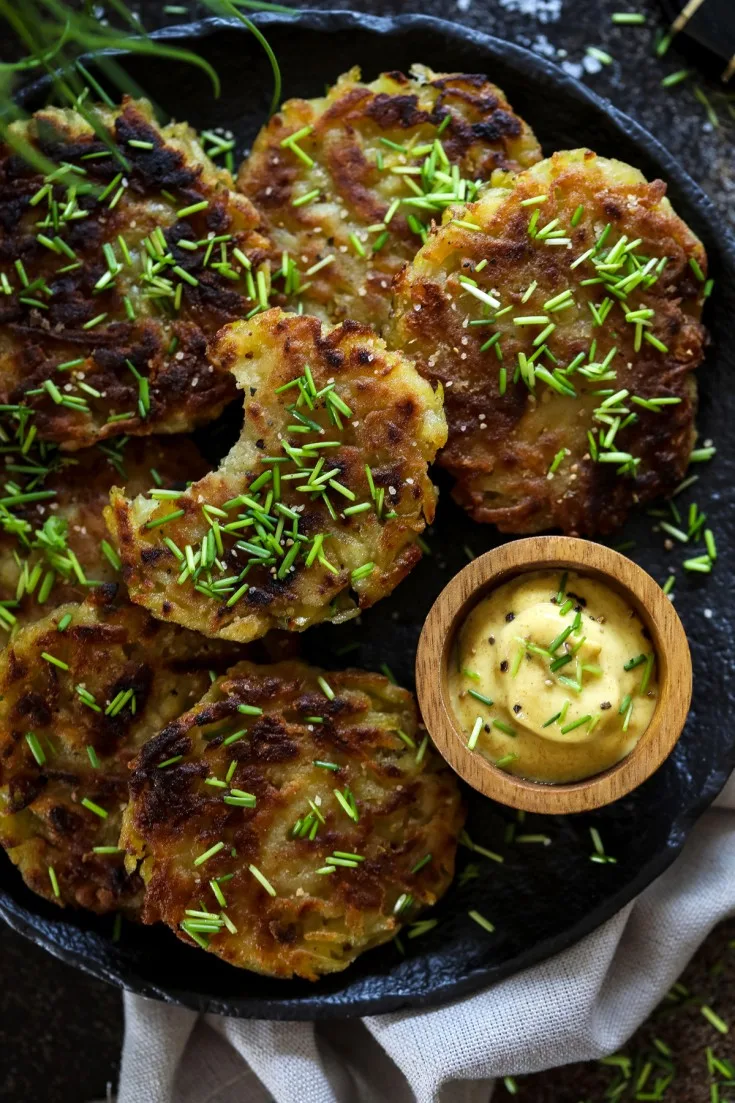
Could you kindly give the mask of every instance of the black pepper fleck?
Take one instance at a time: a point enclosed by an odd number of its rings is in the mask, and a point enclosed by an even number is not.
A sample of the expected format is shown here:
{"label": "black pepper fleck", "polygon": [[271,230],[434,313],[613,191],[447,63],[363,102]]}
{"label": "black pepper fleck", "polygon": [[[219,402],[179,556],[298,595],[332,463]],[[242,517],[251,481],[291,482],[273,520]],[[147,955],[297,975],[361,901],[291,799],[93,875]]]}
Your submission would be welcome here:
{"label": "black pepper fleck", "polygon": [[513,707],[513,711],[516,715],[517,714],[521,711],[521,705],[516,703]]}
{"label": "black pepper fleck", "polygon": [[506,622],[512,622],[515,618],[515,614],[512,612],[508,612],[505,617]]}
{"label": "black pepper fleck", "polygon": [[611,708],[611,702],[607,701],[603,702],[602,702],[600,706],[601,710],[607,710]]}
{"label": "black pepper fleck", "polygon": [[505,672],[509,669],[508,668],[509,665],[507,660],[503,660],[500,665],[500,668],[501,672]]}
{"label": "black pepper fleck", "polygon": [[495,642],[495,637],[491,635],[488,639],[489,644],[493,645]]}

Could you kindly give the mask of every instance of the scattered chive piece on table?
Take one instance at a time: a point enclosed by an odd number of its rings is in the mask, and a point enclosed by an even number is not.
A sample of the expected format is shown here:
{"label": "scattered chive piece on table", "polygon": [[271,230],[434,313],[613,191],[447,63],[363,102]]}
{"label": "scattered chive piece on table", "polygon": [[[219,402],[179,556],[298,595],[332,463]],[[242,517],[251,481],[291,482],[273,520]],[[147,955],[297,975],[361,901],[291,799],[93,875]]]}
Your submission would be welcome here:
{"label": "scattered chive piece on table", "polygon": [[728,1024],[707,1005],[700,1006],[700,1012],[717,1031],[722,1034],[727,1034],[729,1030]]}
{"label": "scattered chive piece on table", "polygon": [[587,55],[603,64],[608,65],[613,64],[613,57],[605,51],[593,46],[588,46],[586,50]]}
{"label": "scattered chive piece on table", "polygon": [[642,25],[646,23],[646,17],[644,13],[630,12],[615,12],[611,14],[611,20],[614,24],[623,25]]}
{"label": "scattered chive piece on table", "polygon": [[470,910],[468,913],[469,917],[477,924],[489,933],[494,933],[495,929],[494,925],[478,911],[474,910]]}

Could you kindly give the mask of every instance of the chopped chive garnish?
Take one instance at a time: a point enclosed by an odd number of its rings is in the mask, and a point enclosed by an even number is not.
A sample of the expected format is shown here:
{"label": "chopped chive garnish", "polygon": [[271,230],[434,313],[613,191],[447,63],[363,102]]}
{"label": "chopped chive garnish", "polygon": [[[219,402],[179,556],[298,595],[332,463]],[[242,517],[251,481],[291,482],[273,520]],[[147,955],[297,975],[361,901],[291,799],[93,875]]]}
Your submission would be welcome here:
{"label": "chopped chive garnish", "polygon": [[549,644],[548,651],[552,653],[556,651],[566,640],[574,630],[574,625],[569,625]]}
{"label": "chopped chive garnish", "polygon": [[730,1030],[726,1022],[719,1016],[707,1005],[702,1005],[700,1008],[700,1012],[717,1031],[723,1034],[727,1034]]}
{"label": "chopped chive garnish", "polygon": [[71,614],[67,613],[60,619],[56,629],[60,632],[65,632],[72,620]]}
{"label": "chopped chive garnish", "polygon": [[359,822],[359,814],[356,809],[345,794],[338,789],[333,790],[335,796],[345,813],[355,822]]}
{"label": "chopped chive garnish", "polygon": [[103,539],[100,546],[103,553],[113,568],[118,571],[121,569],[122,563],[119,556],[115,550],[107,540]]}
{"label": "chopped chive garnish", "polygon": [[690,76],[692,71],[687,69],[681,69],[663,78],[660,83],[662,88],[670,88],[684,81]]}
{"label": "chopped chive garnish", "polygon": [[237,706],[237,711],[245,715],[258,716],[262,715],[263,709],[260,707],[244,703]]}
{"label": "chopped chive garnish", "polygon": [[41,654],[41,658],[47,662],[65,671],[70,669],[67,663],[44,651]]}
{"label": "chopped chive garnish", "polygon": [[509,725],[503,721],[495,718],[492,722],[493,726],[506,734],[510,736],[516,736],[517,734],[515,730]]}
{"label": "chopped chive garnish", "polygon": [[151,520],[145,524],[145,529],[150,529],[155,528],[184,516],[185,510],[181,509],[173,512],[162,517]]}
{"label": "chopped chive garnish", "polygon": [[646,658],[646,664],[643,673],[639,690],[640,695],[644,695],[646,693],[652,672],[655,659],[654,653],[650,653]]}
{"label": "chopped chive garnish", "polygon": [[324,694],[330,701],[335,699],[335,695],[333,689],[322,676],[318,676],[317,679],[318,684]]}
{"label": "chopped chive garnish", "polygon": [[188,216],[199,212],[209,207],[209,200],[202,200],[202,201],[195,203],[181,209],[176,212],[177,218],[184,218]]}
{"label": "chopped chive garnish", "polygon": [[566,734],[593,720],[591,714],[588,714],[566,725],[560,729],[562,734]]}
{"label": "chopped chive garnish", "polygon": [[60,899],[60,890],[56,873],[53,867],[49,865],[48,870],[48,874],[54,896]]}
{"label": "chopped chive garnish", "polygon": [[26,742],[36,762],[39,766],[43,766],[46,761],[46,755],[35,733],[30,732],[25,735]]}
{"label": "chopped chive garnish", "polygon": [[247,867],[251,873],[259,882],[268,893],[273,897],[277,895],[276,891],[267,879],[255,865],[251,864]]}
{"label": "chopped chive garnish", "polygon": [[646,655],[642,653],[641,654],[629,660],[624,664],[623,668],[625,671],[629,671],[646,662]]}
{"label": "chopped chive garnish", "polygon": [[313,765],[315,766],[333,771],[337,771],[341,768],[338,764],[322,760],[313,760]]}
{"label": "chopped chive garnish", "polygon": [[199,866],[225,848],[225,842],[221,841],[212,846],[212,847],[196,858],[193,862],[194,866]]}
{"label": "chopped chive garnish", "polygon": [[100,765],[99,759],[95,748],[89,743],[86,748],[89,759],[91,764],[93,768],[98,769]]}
{"label": "chopped chive garnish", "polygon": [[229,746],[234,743],[240,740],[243,736],[247,734],[247,729],[241,729],[233,733],[223,740],[222,746]]}
{"label": "chopped chive garnish", "polygon": [[165,760],[158,764],[157,768],[161,769],[165,768],[182,760],[184,756],[182,755],[177,755],[169,758]]}
{"label": "chopped chive garnish", "polygon": [[476,747],[483,724],[483,720],[481,716],[477,716],[467,743],[467,748],[472,751]]}
{"label": "chopped chive garnish", "polygon": [[105,819],[108,817],[108,812],[91,800],[86,797],[82,799],[81,804],[100,818]]}
{"label": "chopped chive garnish", "polygon": [[486,918],[482,914],[475,910],[471,910],[467,913],[472,920],[489,933],[493,933],[495,929],[494,925]]}

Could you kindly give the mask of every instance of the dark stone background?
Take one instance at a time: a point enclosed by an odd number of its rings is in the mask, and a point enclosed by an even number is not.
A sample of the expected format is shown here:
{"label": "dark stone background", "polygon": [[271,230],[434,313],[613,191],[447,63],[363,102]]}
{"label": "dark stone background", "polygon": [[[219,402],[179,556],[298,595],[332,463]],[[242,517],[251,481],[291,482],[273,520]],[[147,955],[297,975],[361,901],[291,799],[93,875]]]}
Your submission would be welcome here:
{"label": "dark stone background", "polygon": [[[353,0],[352,4],[316,0],[309,6],[327,9],[350,7],[376,14],[420,12],[455,20],[536,50],[559,63],[649,128],[677,157],[721,209],[724,222],[735,226],[735,80],[729,101],[717,79],[724,65],[682,41],[677,41],[662,61],[653,56],[653,39],[662,22],[656,0],[392,0]],[[118,992],[73,970],[3,927],[0,931],[0,1096],[1,1103],[77,1103],[104,1098],[116,1080],[123,1016]],[[625,1052],[643,1052],[653,1036],[663,1038],[676,1054],[677,1076],[664,1098],[675,1103],[709,1103],[711,1097],[704,1047],[712,1045],[719,1057],[734,1057],[732,1042],[714,1032],[696,1010],[701,1002],[712,1002],[727,1021],[735,1019],[735,922],[716,930],[683,977],[697,999],[665,1007],[637,1033]],[[604,1098],[612,1073],[594,1064],[571,1066],[518,1081],[516,1098],[531,1103],[592,1103]],[[148,28],[183,21],[183,16],[165,14],[162,3],[146,0],[135,6]],[[613,26],[609,14],[617,10],[636,10],[648,15],[646,26]],[[660,87],[662,76],[685,67],[694,69],[693,78],[669,91]],[[695,82],[703,88],[717,112],[719,126],[712,126],[693,91]],[[604,67],[585,56],[589,44],[605,49],[615,61]],[[204,14],[202,5],[189,4],[192,17]],[[335,73],[349,65],[349,58],[335,61]],[[7,55],[8,43],[0,38],[0,56]],[[496,1098],[512,1098],[502,1087]]]}

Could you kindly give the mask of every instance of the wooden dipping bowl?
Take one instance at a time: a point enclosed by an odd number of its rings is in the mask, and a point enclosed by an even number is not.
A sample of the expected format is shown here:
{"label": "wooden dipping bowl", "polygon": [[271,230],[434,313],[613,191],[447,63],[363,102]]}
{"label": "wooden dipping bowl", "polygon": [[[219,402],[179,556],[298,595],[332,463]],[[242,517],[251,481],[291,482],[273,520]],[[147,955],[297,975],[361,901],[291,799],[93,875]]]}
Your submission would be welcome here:
{"label": "wooden dipping bowl", "polygon": [[[667,596],[648,574],[625,556],[599,544],[564,536],[540,536],[510,542],[471,561],[442,591],[429,613],[420,636],[416,661],[417,693],[423,720],[438,750],[457,774],[483,795],[511,807],[544,814],[562,814],[592,810],[615,801],[637,787],[657,769],[673,749],[683,729],[692,695],[692,664],[686,635],[680,620]],[[496,767],[479,752],[466,749],[467,735],[461,730],[452,710],[448,685],[448,670],[457,633],[472,608],[490,591],[522,573],[548,569],[571,569],[599,580],[618,593],[634,609],[649,632],[656,656],[659,694],[651,722],[632,751],[615,766],[581,781],[561,784],[545,784],[519,778]]]}

